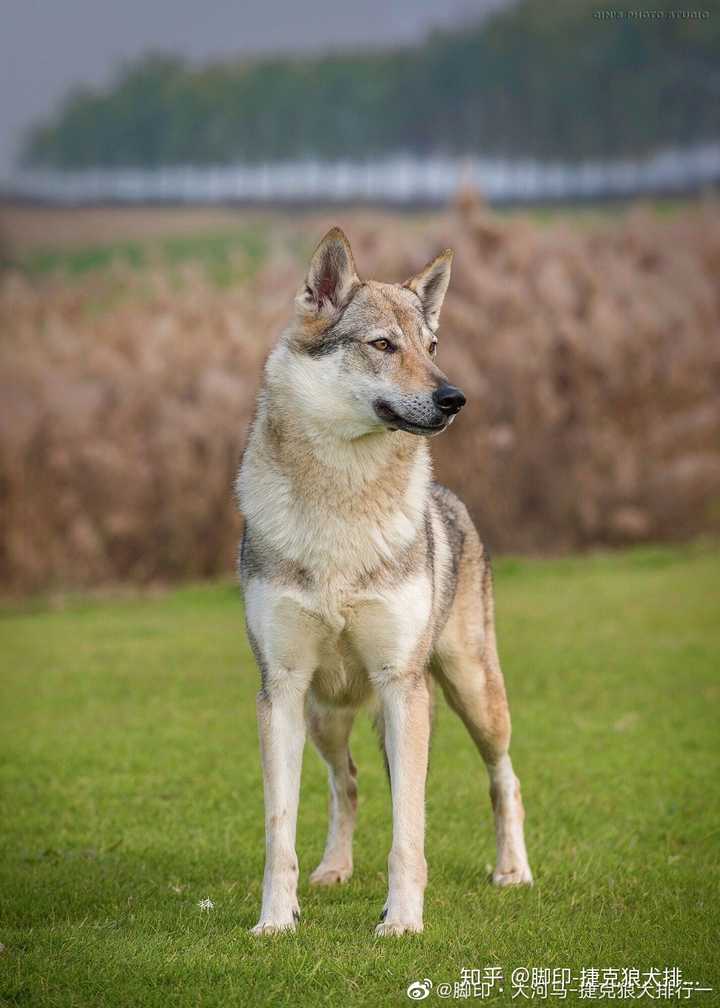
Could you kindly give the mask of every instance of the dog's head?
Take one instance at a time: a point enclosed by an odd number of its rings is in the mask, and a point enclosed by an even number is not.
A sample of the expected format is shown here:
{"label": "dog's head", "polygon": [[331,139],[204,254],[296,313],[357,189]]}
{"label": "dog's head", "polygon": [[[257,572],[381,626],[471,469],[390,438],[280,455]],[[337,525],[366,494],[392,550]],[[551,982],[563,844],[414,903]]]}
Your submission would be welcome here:
{"label": "dog's head", "polygon": [[451,383],[435,363],[439,315],[450,277],[452,251],[446,250],[403,284],[359,280],[348,239],[338,227],[328,231],[314,252],[306,278],[296,298],[296,318],[287,335],[287,345],[292,356],[293,388],[301,394],[302,407],[316,421],[334,425],[340,437],[357,437],[375,430],[401,430],[428,437],[444,430],[465,403],[464,394]]}

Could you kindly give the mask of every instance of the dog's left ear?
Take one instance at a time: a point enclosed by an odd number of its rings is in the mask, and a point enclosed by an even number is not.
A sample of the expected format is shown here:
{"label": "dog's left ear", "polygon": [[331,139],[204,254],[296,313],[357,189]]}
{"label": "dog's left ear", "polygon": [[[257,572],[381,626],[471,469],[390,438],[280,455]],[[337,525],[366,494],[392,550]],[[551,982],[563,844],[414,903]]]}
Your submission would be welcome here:
{"label": "dog's left ear", "polygon": [[313,254],[304,286],[298,297],[301,307],[307,310],[330,315],[341,306],[355,284],[359,283],[352,252],[348,239],[339,227],[333,227],[322,239]]}
{"label": "dog's left ear", "polygon": [[427,265],[417,274],[402,285],[416,293],[422,304],[428,325],[433,329],[437,329],[440,312],[449,285],[453,253],[452,249],[446,249]]}

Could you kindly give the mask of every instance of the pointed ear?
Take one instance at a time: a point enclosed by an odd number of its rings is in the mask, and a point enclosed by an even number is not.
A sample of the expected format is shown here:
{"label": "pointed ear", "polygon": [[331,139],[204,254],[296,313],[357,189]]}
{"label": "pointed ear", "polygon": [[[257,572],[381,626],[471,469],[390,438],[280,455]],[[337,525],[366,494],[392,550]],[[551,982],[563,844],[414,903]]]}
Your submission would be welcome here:
{"label": "pointed ear", "polygon": [[449,283],[453,253],[452,249],[446,249],[426,266],[417,274],[408,280],[403,285],[416,293],[422,303],[427,322],[431,329],[436,329],[438,325],[440,312]]}
{"label": "pointed ear", "polygon": [[341,229],[335,226],[322,239],[313,254],[304,286],[297,298],[299,303],[304,310],[330,315],[341,306],[354,285],[359,282],[349,241]]}

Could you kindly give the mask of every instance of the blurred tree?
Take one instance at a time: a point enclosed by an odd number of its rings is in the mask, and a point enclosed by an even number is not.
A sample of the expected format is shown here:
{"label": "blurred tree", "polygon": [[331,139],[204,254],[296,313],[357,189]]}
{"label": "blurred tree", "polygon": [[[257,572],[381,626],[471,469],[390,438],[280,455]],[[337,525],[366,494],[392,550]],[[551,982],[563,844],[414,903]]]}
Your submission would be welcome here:
{"label": "blurred tree", "polygon": [[309,156],[358,158],[397,151],[530,155],[569,159],[642,153],[654,147],[720,138],[720,0],[705,0],[702,10],[683,11],[671,0],[636,3],[624,13],[599,0],[521,0],[482,23],[431,34],[422,45],[382,52],[350,52],[310,58],[273,58],[192,68],[173,57],[154,53],[124,68],[107,91],[75,90],[52,118],[31,131],[24,149],[25,163],[61,167],[253,161]]}

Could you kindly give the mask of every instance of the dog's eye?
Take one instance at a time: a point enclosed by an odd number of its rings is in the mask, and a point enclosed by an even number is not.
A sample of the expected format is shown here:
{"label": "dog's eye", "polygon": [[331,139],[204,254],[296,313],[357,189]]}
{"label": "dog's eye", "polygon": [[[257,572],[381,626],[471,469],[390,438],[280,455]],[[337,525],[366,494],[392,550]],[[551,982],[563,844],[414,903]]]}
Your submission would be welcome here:
{"label": "dog's eye", "polygon": [[384,338],[380,338],[370,342],[370,345],[381,351],[389,353],[393,353],[396,348],[390,341]]}
{"label": "dog's eye", "polygon": [[437,351],[438,341],[433,339],[429,347],[429,352],[431,357],[435,357]]}

